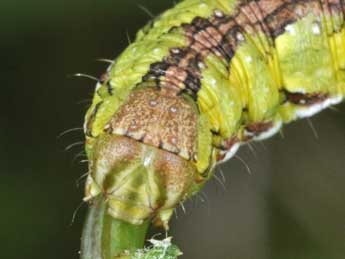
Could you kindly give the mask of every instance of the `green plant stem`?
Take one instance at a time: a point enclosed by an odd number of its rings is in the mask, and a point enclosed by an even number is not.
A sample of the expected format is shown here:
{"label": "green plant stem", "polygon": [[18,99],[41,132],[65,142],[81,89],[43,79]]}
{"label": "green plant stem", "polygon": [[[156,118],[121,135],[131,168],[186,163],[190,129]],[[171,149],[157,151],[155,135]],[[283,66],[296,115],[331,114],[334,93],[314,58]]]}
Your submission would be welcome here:
{"label": "green plant stem", "polygon": [[90,206],[83,230],[81,246],[81,259],[113,259],[126,250],[132,251],[141,248],[143,248],[146,234],[150,222],[146,222],[141,225],[134,225],[112,218],[107,212],[107,206],[104,197],[101,195],[95,199]]}

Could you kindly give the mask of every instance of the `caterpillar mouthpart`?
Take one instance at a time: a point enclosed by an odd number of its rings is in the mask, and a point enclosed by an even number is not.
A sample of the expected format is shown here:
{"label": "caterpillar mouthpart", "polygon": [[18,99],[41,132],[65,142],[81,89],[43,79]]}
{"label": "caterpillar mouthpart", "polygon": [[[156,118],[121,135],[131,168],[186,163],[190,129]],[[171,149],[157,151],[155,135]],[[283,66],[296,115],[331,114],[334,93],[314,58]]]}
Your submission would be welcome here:
{"label": "caterpillar mouthpart", "polygon": [[92,151],[89,155],[89,169],[90,173],[87,180],[84,200],[87,201],[99,195],[103,195],[107,202],[109,214],[113,217],[134,224],[141,224],[147,219],[151,219],[157,225],[161,225],[167,229],[169,220],[175,208],[189,196],[195,193],[197,188],[204,179],[199,175],[197,167],[197,146],[198,114],[196,109],[183,96],[179,96],[153,88],[143,88],[132,92],[127,99],[114,115],[104,128],[104,132],[93,140]]}

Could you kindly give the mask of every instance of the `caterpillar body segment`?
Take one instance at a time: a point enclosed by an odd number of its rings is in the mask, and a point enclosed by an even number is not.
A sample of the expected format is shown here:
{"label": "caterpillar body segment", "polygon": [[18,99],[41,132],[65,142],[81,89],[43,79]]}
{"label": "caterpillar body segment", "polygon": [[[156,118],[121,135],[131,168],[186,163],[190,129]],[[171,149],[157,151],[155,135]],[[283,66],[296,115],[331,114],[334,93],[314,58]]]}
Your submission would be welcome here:
{"label": "caterpillar body segment", "polygon": [[86,115],[85,123],[86,147],[90,162],[90,174],[87,182],[85,200],[89,200],[101,193],[108,199],[109,213],[115,217],[137,225],[147,218],[152,218],[166,227],[173,210],[182,201],[199,190],[209,178],[215,165],[231,158],[243,142],[268,138],[278,132],[283,124],[297,119],[311,116],[329,106],[342,102],[345,92],[345,0],[249,0],[245,1],[227,0],[185,0],[161,15],[138,32],[136,39],[113,63],[96,88],[93,103]]}

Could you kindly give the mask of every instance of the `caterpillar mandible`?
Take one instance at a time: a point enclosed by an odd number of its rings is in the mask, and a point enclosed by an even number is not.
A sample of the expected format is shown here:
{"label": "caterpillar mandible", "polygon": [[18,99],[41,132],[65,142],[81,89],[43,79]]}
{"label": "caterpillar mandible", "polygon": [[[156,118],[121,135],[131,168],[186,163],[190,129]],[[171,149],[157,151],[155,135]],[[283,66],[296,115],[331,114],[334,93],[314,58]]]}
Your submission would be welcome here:
{"label": "caterpillar mandible", "polygon": [[93,102],[86,115],[85,121],[86,149],[89,160],[90,173],[87,180],[84,200],[88,201],[102,194],[107,201],[108,212],[112,217],[134,224],[142,224],[147,218],[167,228],[174,209],[178,204],[199,191],[212,175],[214,166],[231,158],[240,146],[250,141],[268,138],[278,132],[284,123],[311,116],[327,107],[340,103],[345,97],[345,0],[185,0],[156,18],[137,33],[136,39],[111,65],[96,87]]}

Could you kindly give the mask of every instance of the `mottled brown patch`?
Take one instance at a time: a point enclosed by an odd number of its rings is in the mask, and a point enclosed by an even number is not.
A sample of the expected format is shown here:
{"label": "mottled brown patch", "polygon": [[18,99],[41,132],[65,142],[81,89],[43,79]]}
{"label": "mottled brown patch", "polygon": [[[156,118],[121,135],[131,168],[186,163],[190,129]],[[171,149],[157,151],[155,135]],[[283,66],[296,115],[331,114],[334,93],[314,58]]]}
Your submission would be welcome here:
{"label": "mottled brown patch", "polygon": [[177,192],[183,193],[183,190],[187,190],[191,184],[194,178],[193,173],[195,170],[191,164],[191,163],[169,152],[162,150],[158,154],[154,162],[154,166],[155,170],[159,173],[162,179],[162,187],[170,189],[174,189]]}
{"label": "mottled brown patch", "polygon": [[308,106],[323,102],[324,101],[328,98],[328,94],[318,93],[309,94],[297,93],[292,93],[285,91],[285,94],[288,101],[294,104],[305,106]]}
{"label": "mottled brown patch", "polygon": [[[223,40],[224,34],[212,23],[212,19],[216,19],[217,18],[210,17],[209,19],[205,19],[200,17],[196,17],[191,24],[184,24],[185,34],[190,43],[190,48],[201,54],[202,57],[204,58],[211,53],[221,58],[219,59],[229,61],[231,57],[230,58],[228,54],[223,47],[221,43]],[[224,17],[213,16],[219,18],[217,19],[221,19]]]}
{"label": "mottled brown patch", "polygon": [[238,137],[234,136],[235,137],[232,137],[224,141],[220,148],[220,149],[225,151],[229,150],[236,144],[240,142],[240,139]]}
{"label": "mottled brown patch", "polygon": [[267,131],[271,128],[273,127],[273,122],[269,121],[270,122],[258,122],[247,125],[246,128],[245,128],[247,132],[253,133],[254,136],[258,136],[263,133]]}
{"label": "mottled brown patch", "polygon": [[113,134],[124,135],[142,141],[142,142],[168,151],[179,155],[189,161],[197,151],[197,112],[183,97],[173,94],[169,95],[169,91],[167,92],[158,89],[150,88],[135,90],[132,92],[125,103],[114,116],[106,128],[110,127]]}
{"label": "mottled brown patch", "polygon": [[257,1],[257,5],[258,5],[262,12],[263,16],[267,16],[273,13],[284,5],[285,5],[287,1],[281,0],[273,0],[275,1],[269,0],[260,0],[262,1]]}
{"label": "mottled brown patch", "polygon": [[234,136],[230,138],[226,140],[225,140],[219,148],[221,151],[222,152],[218,152],[217,157],[217,161],[221,161],[224,160],[227,154],[231,149],[235,145],[242,141],[236,136]]}
{"label": "mottled brown patch", "polygon": [[172,66],[168,67],[165,73],[165,76],[164,80],[161,81],[160,87],[166,87],[168,88],[173,86],[174,87],[182,90],[185,87],[183,83],[184,81],[187,77],[188,76],[186,71],[183,69],[177,66]]}
{"label": "mottled brown patch", "polygon": [[[103,163],[105,166],[110,168],[124,161],[128,161],[140,158],[141,154],[141,146],[136,143],[137,142],[126,137],[120,136],[114,136],[105,134],[97,140],[96,144],[94,148],[98,155],[93,158],[94,160],[92,166],[96,166],[99,163]],[[92,175],[96,171],[91,167]]]}

